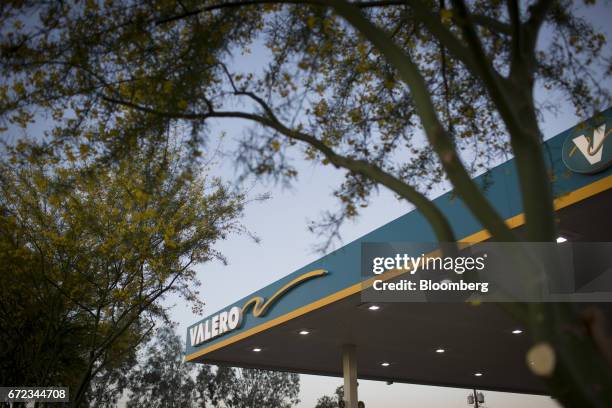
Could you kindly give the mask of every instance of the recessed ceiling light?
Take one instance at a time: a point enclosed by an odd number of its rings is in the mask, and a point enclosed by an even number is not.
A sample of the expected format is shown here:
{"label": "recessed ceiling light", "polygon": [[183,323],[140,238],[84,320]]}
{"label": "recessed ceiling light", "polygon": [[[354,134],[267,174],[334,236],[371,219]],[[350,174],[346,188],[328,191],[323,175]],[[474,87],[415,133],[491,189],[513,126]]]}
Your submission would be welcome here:
{"label": "recessed ceiling light", "polygon": [[556,240],[557,243],[563,243],[567,241],[567,238],[563,237],[564,236],[559,236]]}
{"label": "recessed ceiling light", "polygon": [[445,349],[441,348],[439,348],[435,350],[437,352],[435,353],[440,353],[440,354],[445,352]]}
{"label": "recessed ceiling light", "polygon": [[310,334],[310,331],[306,330],[303,330],[299,331],[299,334],[302,335],[306,335]]}
{"label": "recessed ceiling light", "polygon": [[252,351],[255,352],[261,352],[262,350],[261,348],[255,347],[257,348],[253,348]]}
{"label": "recessed ceiling light", "polygon": [[371,305],[368,307],[368,311],[369,310],[375,311],[380,309],[380,306],[376,305]]}
{"label": "recessed ceiling light", "polygon": [[520,329],[516,329],[512,331],[512,334],[516,334],[517,335],[522,333],[524,332]]}
{"label": "recessed ceiling light", "polygon": [[479,372],[476,372],[474,375],[474,376],[479,377],[483,376],[483,373]]}
{"label": "recessed ceiling light", "polygon": [[387,367],[391,364],[388,362],[383,362],[382,361],[381,366],[386,367]]}

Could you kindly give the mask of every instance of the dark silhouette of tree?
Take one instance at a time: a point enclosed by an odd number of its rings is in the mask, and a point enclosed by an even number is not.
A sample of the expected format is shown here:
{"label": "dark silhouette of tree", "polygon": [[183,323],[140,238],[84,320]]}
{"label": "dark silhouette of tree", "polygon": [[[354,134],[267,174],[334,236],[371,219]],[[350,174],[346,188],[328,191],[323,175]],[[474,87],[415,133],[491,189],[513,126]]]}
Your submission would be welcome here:
{"label": "dark silhouette of tree", "polygon": [[129,375],[129,390],[130,398],[127,403],[127,407],[149,407],[154,408],[193,407],[198,406],[195,396],[195,382],[192,376],[193,365],[184,362],[183,344],[180,337],[176,335],[171,325],[165,325],[157,330],[157,334],[154,341],[140,353],[144,359]]}
{"label": "dark silhouette of tree", "polygon": [[326,395],[321,397],[317,400],[316,408],[338,408],[340,405],[340,401],[343,401],[344,396],[343,387],[344,386],[340,386],[336,388],[334,397]]}
{"label": "dark silhouette of tree", "polygon": [[259,370],[222,367],[214,368],[208,365],[201,365],[184,362],[184,352],[183,343],[170,324],[159,328],[155,339],[141,354],[143,358],[129,376],[129,394],[128,407],[139,407],[166,408],[179,407],[184,408],[201,407],[244,408],[260,407],[265,408],[289,408],[298,403],[299,385],[299,375]]}
{"label": "dark silhouette of tree", "polygon": [[253,407],[272,408],[288,408],[293,406],[299,402],[298,396],[299,390],[299,375],[292,373],[285,373],[253,369],[233,369],[230,374],[226,376],[228,394],[223,401],[228,408],[249,408]]}
{"label": "dark silhouette of tree", "polygon": [[74,406],[114,404],[125,385],[125,374],[133,365],[139,344],[150,335],[155,320],[166,316],[166,310],[160,302],[170,293],[181,296],[195,308],[201,307],[197,289],[199,282],[193,269],[194,265],[222,257],[213,248],[216,241],[242,229],[238,222],[244,203],[243,196],[231,192],[220,182],[192,172],[197,167],[180,163],[180,150],[134,149],[131,156],[113,163],[99,163],[99,156],[84,145],[77,154],[66,149],[55,155],[39,145],[21,142],[8,151],[0,164],[0,268],[3,278],[0,284],[0,383],[43,386],[65,385],[69,387]]}

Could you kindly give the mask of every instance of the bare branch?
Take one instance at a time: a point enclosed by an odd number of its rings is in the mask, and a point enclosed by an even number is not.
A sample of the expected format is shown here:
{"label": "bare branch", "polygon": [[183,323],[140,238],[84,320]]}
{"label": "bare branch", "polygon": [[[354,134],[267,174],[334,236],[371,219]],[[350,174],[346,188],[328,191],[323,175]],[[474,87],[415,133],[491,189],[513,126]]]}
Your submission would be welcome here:
{"label": "bare branch", "polygon": [[485,15],[479,14],[472,14],[471,17],[473,22],[478,25],[486,28],[494,32],[502,34],[511,35],[512,33],[512,28],[510,25]]}
{"label": "bare branch", "polygon": [[528,8],[530,16],[523,26],[523,28],[526,38],[526,44],[529,48],[530,52],[533,52],[536,44],[537,36],[546,16],[554,2],[551,0],[539,0]]}
{"label": "bare branch", "polygon": [[508,0],[507,5],[509,15],[512,26],[512,61],[522,60],[522,37],[520,15],[520,7],[517,0]]}

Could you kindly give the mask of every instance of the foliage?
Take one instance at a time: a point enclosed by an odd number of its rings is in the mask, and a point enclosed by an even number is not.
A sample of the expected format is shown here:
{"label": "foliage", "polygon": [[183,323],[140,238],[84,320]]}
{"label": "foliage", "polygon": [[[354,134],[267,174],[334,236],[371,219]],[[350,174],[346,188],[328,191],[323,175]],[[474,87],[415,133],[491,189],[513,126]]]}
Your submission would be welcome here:
{"label": "foliage", "polygon": [[321,396],[317,401],[315,408],[338,408],[339,404],[337,400],[329,396]]}
{"label": "foliage", "polygon": [[253,407],[272,408],[288,408],[298,403],[299,383],[299,374],[274,372],[255,369],[238,369],[231,372],[231,374],[225,377],[225,381],[229,381],[228,389],[229,393],[224,400],[225,405],[229,408],[249,408]]}
{"label": "foliage", "polygon": [[155,341],[142,351],[143,360],[129,375],[129,386],[130,398],[127,403],[127,408],[145,406],[153,408],[160,407],[188,407],[195,406],[194,389],[195,383],[191,375],[192,365],[185,363],[183,357],[183,346],[180,337],[176,335],[169,324],[158,329]]}
{"label": "foliage", "polygon": [[[44,4],[29,1],[5,5],[0,19],[11,30],[2,34],[0,69],[7,79],[0,96],[0,112],[8,124],[26,124],[40,107],[52,113],[62,128],[86,127],[96,137],[99,127],[120,119],[125,126],[125,107],[149,114],[141,126],[164,119],[189,125],[194,147],[208,135],[205,123],[213,118],[244,118],[264,127],[241,140],[237,162],[248,172],[288,181],[298,176],[286,152],[300,141],[304,158],[349,169],[346,181],[335,191],[343,208],[322,223],[326,233],[348,218],[356,217],[375,187],[382,184],[423,211],[441,240],[451,241],[455,238],[443,219],[423,195],[448,175],[468,206],[493,234],[504,240],[511,238],[497,217],[478,195],[465,173],[479,171],[510,152],[522,157],[507,135],[541,140],[537,119],[539,109],[558,107],[559,92],[571,100],[579,114],[586,115],[610,104],[610,96],[600,77],[610,72],[610,60],[603,54],[606,38],[581,17],[570,1],[519,3],[474,1],[467,5],[461,1],[421,2],[369,2],[355,7],[341,1],[326,2],[323,8],[315,1],[290,6],[277,2],[218,3],[201,1],[125,3],[120,1]],[[231,69],[239,55],[247,62],[252,47],[270,57],[260,69]],[[534,217],[534,238],[548,241],[553,217]],[[536,105],[533,95],[536,86],[555,90],[550,99]],[[363,29],[368,26],[369,33],[388,36],[394,49],[384,50]],[[396,60],[404,58],[418,74],[408,82]],[[450,162],[439,161],[442,146]],[[76,118],[65,118],[66,109],[74,111]],[[348,17],[362,15],[360,26]],[[542,30],[549,33],[543,41],[537,41]],[[102,120],[91,129],[92,117]],[[435,146],[433,132],[441,133]]]}
{"label": "foliage", "polygon": [[320,397],[317,401],[315,408],[338,408],[340,404],[338,403],[344,399],[343,385],[336,388],[334,397],[328,396],[327,395]]}
{"label": "foliage", "polygon": [[221,257],[213,248],[215,242],[241,230],[237,220],[243,209],[243,196],[232,193],[219,181],[195,174],[180,162],[180,150],[169,148],[165,150],[146,149],[144,144],[129,157],[107,165],[101,165],[91,150],[83,149],[78,157],[70,156],[70,150],[62,149],[62,156],[47,146],[22,142],[9,152],[9,160],[0,164],[0,252],[2,274],[0,319],[1,369],[0,384],[69,385],[76,406],[113,404],[125,384],[125,374],[134,363],[137,346],[154,328],[153,319],[166,316],[161,302],[170,292],[181,296],[198,310],[201,306],[197,290],[199,283],[192,266]]}
{"label": "foliage", "polygon": [[253,407],[274,408],[288,408],[299,402],[297,398],[299,391],[299,376],[294,374],[257,370],[222,367],[214,368],[208,365],[196,365],[183,362],[184,350],[182,341],[170,325],[164,325],[158,331],[154,341],[142,353],[143,358],[129,376],[129,394],[128,407],[179,407],[183,408],[198,407],[249,408]]}

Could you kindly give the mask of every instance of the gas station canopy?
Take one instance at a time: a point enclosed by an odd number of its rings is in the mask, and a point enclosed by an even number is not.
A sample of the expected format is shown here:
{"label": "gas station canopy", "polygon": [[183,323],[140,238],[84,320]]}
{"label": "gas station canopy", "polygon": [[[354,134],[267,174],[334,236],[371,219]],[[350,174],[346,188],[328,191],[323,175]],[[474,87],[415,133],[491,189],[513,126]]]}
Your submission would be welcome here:
{"label": "gas station canopy", "polygon": [[[367,242],[434,242],[435,237],[425,218],[414,210],[240,300],[188,327],[186,361],[194,362],[345,377],[345,387],[351,376],[366,379],[525,393],[546,394],[544,384],[527,367],[526,354],[530,345],[528,329],[517,326],[500,304],[484,303],[476,306],[468,303],[363,303],[361,293],[365,286],[361,270],[361,244]],[[545,144],[553,176],[553,185],[560,237],[575,242],[610,242],[610,204],[612,200],[612,139],[607,137],[612,121],[612,108],[548,140]],[[515,164],[511,159],[475,179],[484,189],[486,196],[510,226],[520,232],[524,222]],[[433,201],[446,216],[460,241],[472,243],[486,241],[490,237],[460,200],[448,192]],[[592,155],[599,142],[602,147]]]}

